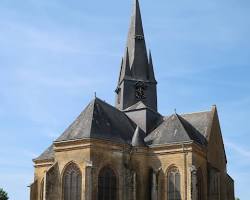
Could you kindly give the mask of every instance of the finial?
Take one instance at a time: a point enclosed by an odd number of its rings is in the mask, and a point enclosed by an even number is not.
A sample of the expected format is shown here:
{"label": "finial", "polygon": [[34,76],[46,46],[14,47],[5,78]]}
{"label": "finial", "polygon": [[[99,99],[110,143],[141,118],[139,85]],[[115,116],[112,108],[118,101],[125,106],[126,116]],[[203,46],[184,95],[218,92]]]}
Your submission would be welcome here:
{"label": "finial", "polygon": [[177,109],[175,107],[174,111],[176,115],[177,113]]}
{"label": "finial", "polygon": [[96,99],[97,95],[96,92],[94,92],[94,96]]}

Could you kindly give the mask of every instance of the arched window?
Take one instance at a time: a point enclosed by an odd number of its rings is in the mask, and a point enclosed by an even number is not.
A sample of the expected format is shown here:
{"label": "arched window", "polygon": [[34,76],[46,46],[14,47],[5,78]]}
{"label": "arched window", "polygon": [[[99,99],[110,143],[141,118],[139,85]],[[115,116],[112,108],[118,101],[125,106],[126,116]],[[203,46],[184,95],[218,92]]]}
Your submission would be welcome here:
{"label": "arched window", "polygon": [[70,163],[65,170],[63,177],[63,199],[66,200],[81,200],[81,184],[82,178],[81,173],[78,167],[74,163]]}
{"label": "arched window", "polygon": [[40,187],[40,200],[43,200],[44,194],[44,179],[42,179]]}
{"label": "arched window", "polygon": [[175,166],[168,171],[167,180],[167,200],[181,200],[180,182],[180,175],[179,171]]}
{"label": "arched window", "polygon": [[100,172],[99,174],[98,181],[98,200],[117,200],[117,181],[116,176],[113,170],[108,167],[104,167]]}

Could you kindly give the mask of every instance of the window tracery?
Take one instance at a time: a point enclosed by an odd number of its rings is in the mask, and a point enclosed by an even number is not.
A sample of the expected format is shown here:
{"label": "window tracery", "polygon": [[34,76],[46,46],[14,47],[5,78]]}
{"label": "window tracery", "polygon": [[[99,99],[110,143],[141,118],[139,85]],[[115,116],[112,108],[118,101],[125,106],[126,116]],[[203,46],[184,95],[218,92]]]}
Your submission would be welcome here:
{"label": "window tracery", "polygon": [[100,172],[98,178],[98,200],[117,200],[117,181],[116,176],[114,172],[111,168],[107,167],[104,167]]}
{"label": "window tracery", "polygon": [[179,171],[175,166],[168,171],[167,180],[167,199],[170,200],[181,200],[180,182],[180,175]]}
{"label": "window tracery", "polygon": [[65,170],[63,178],[63,199],[66,200],[81,200],[81,184],[82,178],[81,173],[78,167],[73,163],[69,164]]}

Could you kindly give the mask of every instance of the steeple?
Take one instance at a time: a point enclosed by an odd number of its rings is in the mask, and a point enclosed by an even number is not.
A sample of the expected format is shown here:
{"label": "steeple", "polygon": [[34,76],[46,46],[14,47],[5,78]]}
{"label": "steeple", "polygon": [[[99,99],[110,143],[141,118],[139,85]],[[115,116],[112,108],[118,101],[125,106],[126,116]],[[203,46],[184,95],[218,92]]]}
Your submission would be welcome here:
{"label": "steeple", "polygon": [[148,58],[146,45],[139,2],[139,0],[134,0],[133,9],[128,35],[125,52],[122,63],[121,68],[118,84],[116,91],[117,95],[116,102],[116,107],[121,110],[123,110],[131,106],[140,101],[144,102],[146,106],[150,107],[154,110],[157,110],[156,82],[154,72],[152,58],[151,53],[149,53],[149,60]]}
{"label": "steeple", "polygon": [[149,73],[148,79],[153,82],[156,82],[155,77],[153,65],[152,55],[150,49],[149,52],[149,67],[148,71],[149,69],[148,75]]}
{"label": "steeple", "polygon": [[[130,26],[127,40],[126,49],[125,55],[123,61],[125,61],[125,62],[122,67],[123,71],[128,65],[130,70],[131,76],[130,78],[146,81],[151,74],[153,71],[148,68],[150,68],[147,54],[147,50],[145,40],[142,21],[140,9],[139,2],[138,0],[134,0],[133,11],[131,18]],[[126,78],[124,73],[122,73],[119,82]],[[127,56],[126,61],[125,59]]]}
{"label": "steeple", "polygon": [[135,0],[133,14],[132,14],[130,27],[128,35],[127,44],[128,49],[130,58],[130,67],[133,77],[138,79],[147,80],[148,72],[147,67],[148,63],[147,52],[144,34],[141,15],[139,4],[138,0]]}
{"label": "steeple", "polygon": [[131,76],[130,65],[129,57],[128,48],[126,48],[126,50],[124,58],[122,60],[120,75],[119,80],[119,84],[123,79]]}

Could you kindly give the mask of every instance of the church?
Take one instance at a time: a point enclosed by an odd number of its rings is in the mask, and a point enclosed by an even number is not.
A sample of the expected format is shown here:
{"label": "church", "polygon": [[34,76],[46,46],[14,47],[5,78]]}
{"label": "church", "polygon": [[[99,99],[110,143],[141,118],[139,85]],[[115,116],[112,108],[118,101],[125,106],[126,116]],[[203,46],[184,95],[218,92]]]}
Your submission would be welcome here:
{"label": "church", "polygon": [[227,160],[216,105],[204,112],[184,113],[173,113],[163,117],[158,110],[157,101],[157,82],[154,72],[153,60],[151,53],[147,51],[140,9],[139,0],[134,0],[133,11],[124,55],[121,63],[117,86],[115,90],[115,106],[111,105],[96,97],[92,100],[69,127],[38,157],[34,159],[34,181],[30,187],[30,200],[234,200],[234,180],[227,174]]}

